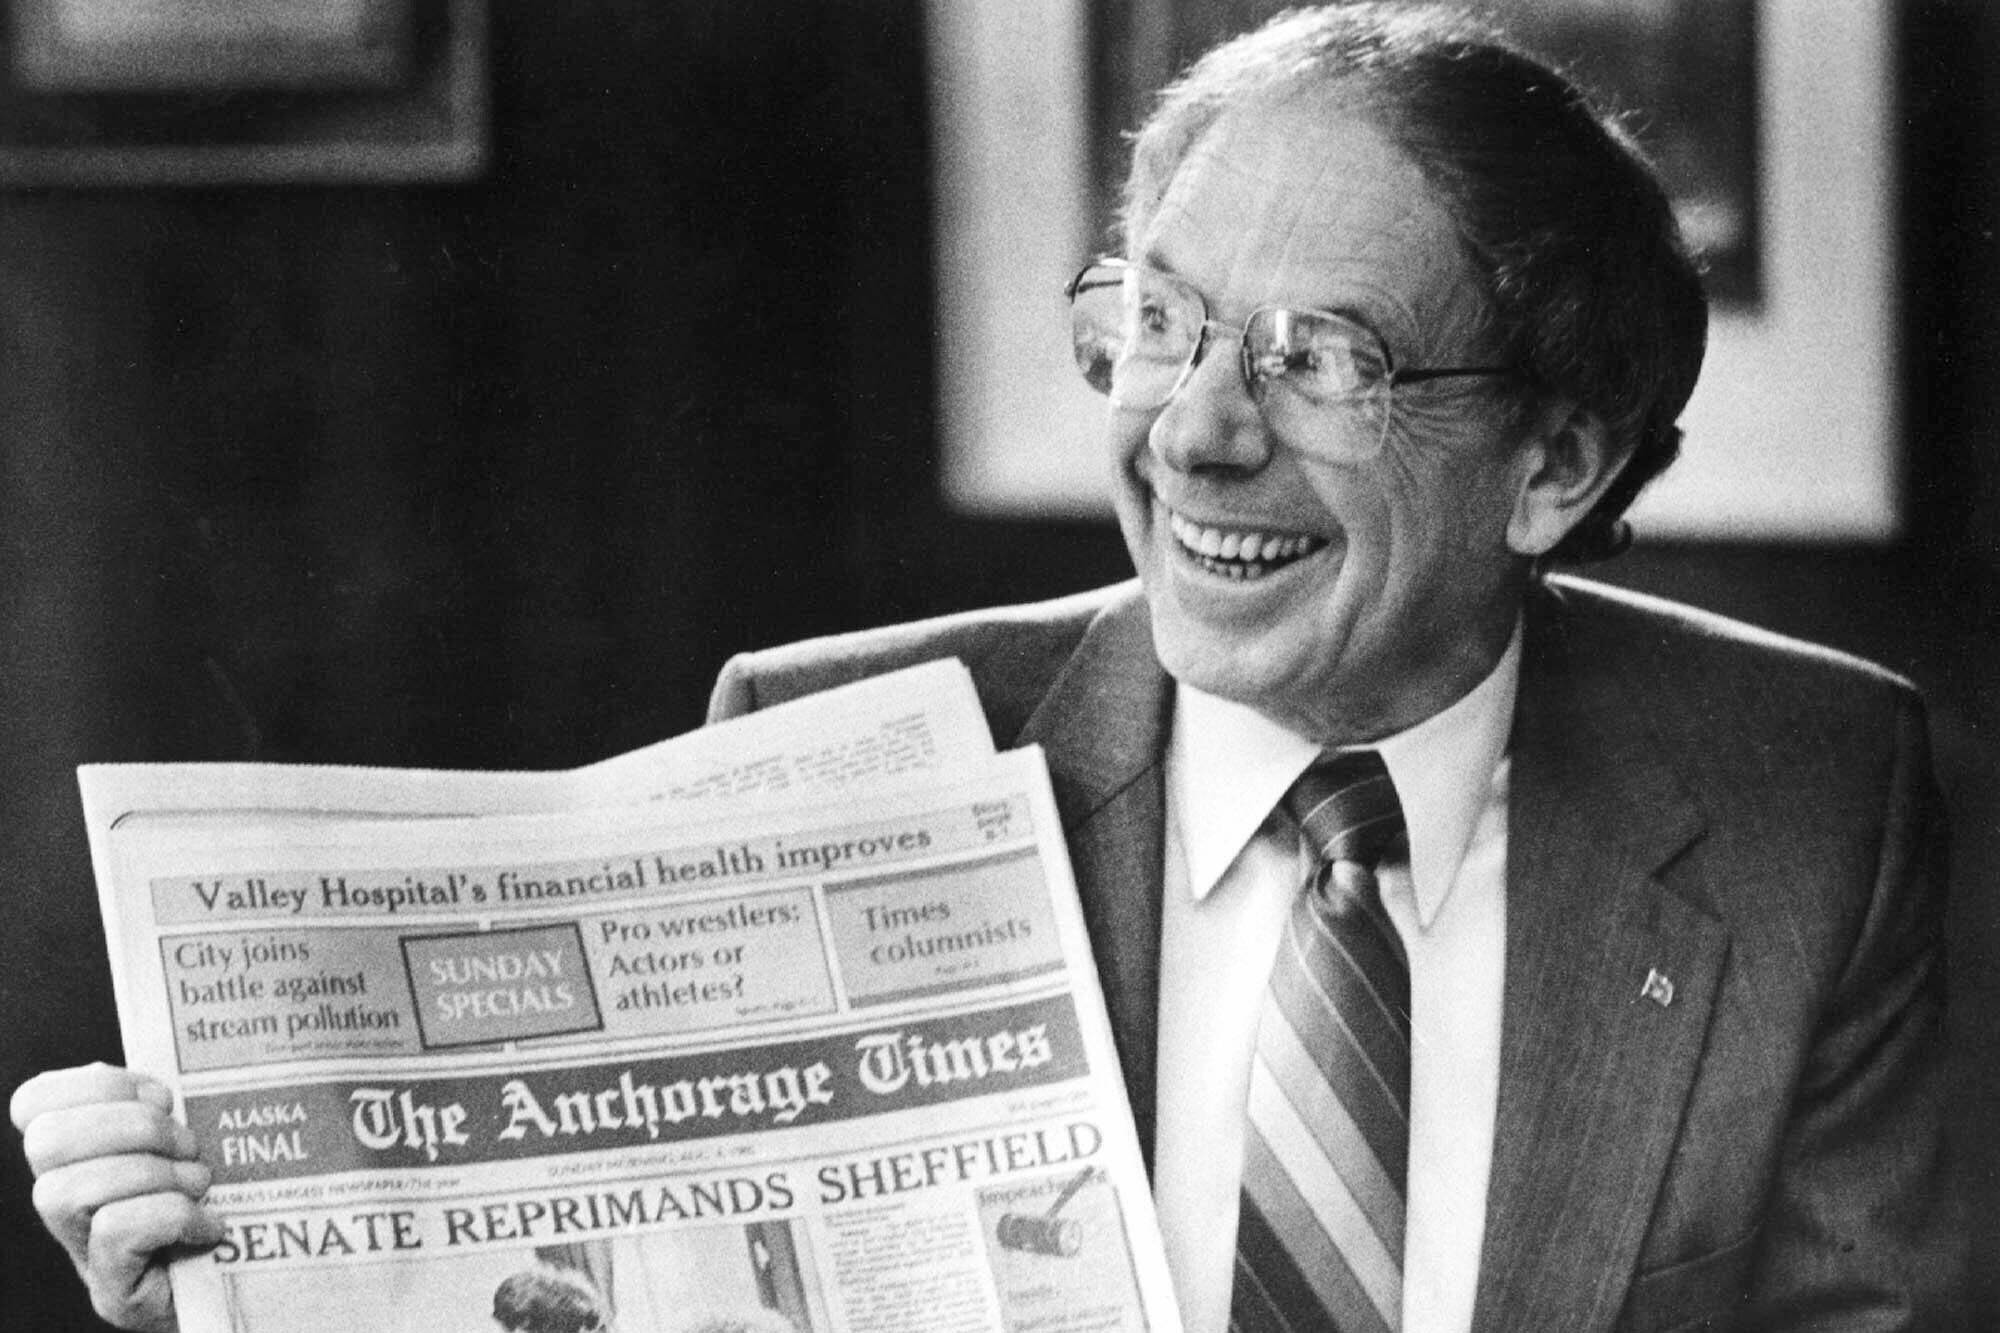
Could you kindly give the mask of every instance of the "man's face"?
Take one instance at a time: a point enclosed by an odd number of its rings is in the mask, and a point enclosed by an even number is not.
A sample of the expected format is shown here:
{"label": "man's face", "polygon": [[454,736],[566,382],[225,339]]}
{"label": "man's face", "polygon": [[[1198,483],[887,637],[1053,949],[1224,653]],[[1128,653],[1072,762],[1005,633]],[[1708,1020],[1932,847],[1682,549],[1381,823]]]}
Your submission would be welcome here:
{"label": "man's face", "polygon": [[[1385,444],[1367,461],[1341,463],[1304,453],[1275,437],[1243,384],[1231,333],[1218,332],[1174,400],[1155,412],[1112,411],[1114,494],[1122,530],[1148,595],[1160,661],[1178,680],[1251,705],[1283,724],[1327,743],[1367,741],[1411,725],[1450,704],[1492,667],[1511,629],[1523,563],[1508,549],[1506,527],[1519,486],[1506,409],[1487,380],[1450,380],[1398,387]],[[1196,144],[1136,239],[1132,259],[1177,275],[1204,295],[1212,319],[1239,326],[1256,308],[1273,305],[1344,312],[1375,329],[1400,367],[1449,367],[1493,363],[1488,299],[1446,211],[1412,163],[1379,132],[1321,99],[1229,114]],[[1243,561],[1245,548],[1276,558]]]}

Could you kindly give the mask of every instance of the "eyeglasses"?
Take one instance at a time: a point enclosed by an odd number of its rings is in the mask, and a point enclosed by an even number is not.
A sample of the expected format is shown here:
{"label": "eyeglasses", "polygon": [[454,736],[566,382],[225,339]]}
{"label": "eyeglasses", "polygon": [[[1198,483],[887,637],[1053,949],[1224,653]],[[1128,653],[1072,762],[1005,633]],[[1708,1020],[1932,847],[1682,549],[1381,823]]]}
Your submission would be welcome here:
{"label": "eyeglasses", "polygon": [[1274,433],[1292,448],[1342,461],[1367,461],[1385,444],[1396,387],[1447,379],[1513,375],[1508,367],[1397,368],[1380,336],[1353,319],[1328,311],[1265,307],[1254,310],[1241,328],[1209,318],[1203,295],[1173,275],[1117,260],[1099,259],[1086,266],[1068,285],[1074,358],[1086,381],[1121,409],[1150,412],[1164,407],[1188,380],[1208,348],[1210,330],[1237,337],[1242,382]]}

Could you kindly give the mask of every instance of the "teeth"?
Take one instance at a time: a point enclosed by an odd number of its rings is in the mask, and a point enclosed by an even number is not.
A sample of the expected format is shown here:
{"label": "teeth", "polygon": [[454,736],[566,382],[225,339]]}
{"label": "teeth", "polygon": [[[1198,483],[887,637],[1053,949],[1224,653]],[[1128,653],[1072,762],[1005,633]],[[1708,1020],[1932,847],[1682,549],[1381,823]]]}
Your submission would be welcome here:
{"label": "teeth", "polygon": [[1169,510],[1170,530],[1183,548],[1200,557],[1209,569],[1234,578],[1255,577],[1269,571],[1263,567],[1276,562],[1287,562],[1312,552],[1324,544],[1321,539],[1302,535],[1282,535],[1251,531],[1230,531],[1199,525]]}

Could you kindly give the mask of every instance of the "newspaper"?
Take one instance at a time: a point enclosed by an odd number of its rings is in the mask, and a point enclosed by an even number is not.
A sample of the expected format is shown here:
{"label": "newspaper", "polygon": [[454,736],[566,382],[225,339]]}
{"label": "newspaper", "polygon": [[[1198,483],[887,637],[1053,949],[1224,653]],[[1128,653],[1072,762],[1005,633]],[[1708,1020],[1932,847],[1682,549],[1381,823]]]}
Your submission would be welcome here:
{"label": "newspaper", "polygon": [[[409,817],[571,811],[657,799],[683,803],[717,798],[803,800],[856,788],[882,792],[935,780],[938,775],[995,753],[969,674],[955,658],[887,674],[724,722],[581,768],[555,772],[457,771],[242,763],[86,765],[79,772],[89,844],[101,895],[109,893],[109,831],[148,822],[241,823],[252,818],[271,828],[330,817]],[[114,961],[124,953],[118,933],[124,915],[108,895],[102,905],[109,949]],[[128,1013],[124,969],[112,968],[119,1013]]]}
{"label": "newspaper", "polygon": [[925,677],[778,709],[566,775],[447,774],[244,766],[85,769],[83,780],[129,1061],[166,1081],[216,1176],[210,1199],[228,1232],[217,1250],[174,1266],[183,1333],[494,1329],[497,1307],[567,1293],[621,1331],[698,1329],[709,1315],[793,1330],[1130,1330],[1179,1328],[1145,1178],[1040,751],[993,756],[964,676],[934,669]]}

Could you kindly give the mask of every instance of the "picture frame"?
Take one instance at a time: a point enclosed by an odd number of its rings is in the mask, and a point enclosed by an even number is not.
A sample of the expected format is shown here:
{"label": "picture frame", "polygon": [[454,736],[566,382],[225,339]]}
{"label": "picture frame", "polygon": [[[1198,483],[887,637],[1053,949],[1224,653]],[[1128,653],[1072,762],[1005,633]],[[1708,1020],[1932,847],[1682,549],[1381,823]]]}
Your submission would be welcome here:
{"label": "picture frame", "polygon": [[124,0],[0,0],[6,55],[0,70],[0,188],[443,183],[475,179],[488,156],[487,0],[159,0],[137,7]]}
{"label": "picture frame", "polygon": [[[1683,459],[1642,497],[1632,515],[1642,540],[1888,542],[1903,526],[1894,329],[1892,6],[1885,0],[1823,5],[1807,0],[1758,0],[1755,76],[1758,156],[1757,299],[1716,302],[1703,377],[1681,420],[1686,433]],[[1101,441],[1106,408],[1069,365],[1061,285],[1085,259],[1113,244],[1097,225],[1091,124],[1094,17],[1083,0],[1023,0],[1007,7],[932,0],[929,29],[937,195],[941,488],[952,508],[981,516],[1092,519],[1108,515]]]}

